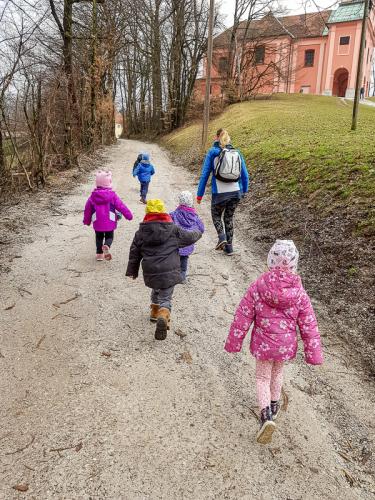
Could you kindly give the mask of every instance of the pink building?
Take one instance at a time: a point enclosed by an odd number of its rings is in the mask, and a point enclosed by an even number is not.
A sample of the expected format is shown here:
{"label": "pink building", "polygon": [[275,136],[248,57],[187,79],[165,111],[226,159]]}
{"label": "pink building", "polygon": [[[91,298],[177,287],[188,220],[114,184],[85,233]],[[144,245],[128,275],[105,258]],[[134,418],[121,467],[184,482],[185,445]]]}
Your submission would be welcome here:
{"label": "pink building", "polygon": [[[221,97],[232,90],[228,88],[228,72],[236,92],[244,96],[259,93],[267,94],[279,92],[290,93],[307,93],[348,97],[354,96],[360,41],[364,2],[356,0],[343,0],[336,10],[311,13],[296,16],[276,17],[271,13],[256,21],[249,22],[241,22],[230,54],[230,44],[232,29],[228,29],[214,39],[214,48],[211,93],[212,97]],[[364,54],[362,85],[367,97],[375,72],[375,9],[371,8],[367,23],[366,42]],[[204,95],[205,77],[197,79],[196,88],[199,94]],[[232,69],[228,70],[229,64]]]}

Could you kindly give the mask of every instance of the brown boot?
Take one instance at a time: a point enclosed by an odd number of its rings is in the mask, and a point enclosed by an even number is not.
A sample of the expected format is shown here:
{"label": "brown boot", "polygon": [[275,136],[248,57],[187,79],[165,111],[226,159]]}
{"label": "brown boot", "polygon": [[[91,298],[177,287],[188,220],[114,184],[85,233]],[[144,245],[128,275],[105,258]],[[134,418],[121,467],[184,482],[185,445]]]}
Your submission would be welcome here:
{"label": "brown boot", "polygon": [[155,339],[158,340],[162,340],[166,339],[167,335],[167,330],[169,330],[170,326],[170,310],[166,308],[160,308],[158,312],[157,319],[157,323],[155,333]]}
{"label": "brown boot", "polygon": [[153,322],[157,322],[158,317],[159,305],[157,304],[151,304],[150,307],[150,321]]}

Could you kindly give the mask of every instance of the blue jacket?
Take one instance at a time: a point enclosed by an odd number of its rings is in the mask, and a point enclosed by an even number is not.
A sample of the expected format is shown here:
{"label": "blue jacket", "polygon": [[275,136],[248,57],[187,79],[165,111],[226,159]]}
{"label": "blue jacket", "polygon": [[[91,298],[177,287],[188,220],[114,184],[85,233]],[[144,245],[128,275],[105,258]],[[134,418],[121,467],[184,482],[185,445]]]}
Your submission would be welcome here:
{"label": "blue jacket", "polygon": [[136,167],[134,171],[133,172],[133,177],[137,176],[139,181],[139,182],[143,183],[150,182],[151,178],[155,173],[155,170],[152,164],[151,164],[146,160],[142,160]]}
{"label": "blue jacket", "polygon": [[[215,166],[213,161],[220,155],[221,149],[217,140],[208,152],[205,158],[203,165],[200,179],[197,192],[197,197],[200,198],[204,196],[207,183],[211,174],[213,174]],[[238,184],[238,191],[243,194],[248,192],[249,180],[249,175],[247,169],[246,164],[243,157],[240,152],[241,161],[242,165],[241,173],[241,177],[237,184]],[[218,189],[218,183],[214,175],[212,175],[211,190],[213,196],[220,194],[220,185]],[[229,145],[228,148],[233,148],[233,146]]]}

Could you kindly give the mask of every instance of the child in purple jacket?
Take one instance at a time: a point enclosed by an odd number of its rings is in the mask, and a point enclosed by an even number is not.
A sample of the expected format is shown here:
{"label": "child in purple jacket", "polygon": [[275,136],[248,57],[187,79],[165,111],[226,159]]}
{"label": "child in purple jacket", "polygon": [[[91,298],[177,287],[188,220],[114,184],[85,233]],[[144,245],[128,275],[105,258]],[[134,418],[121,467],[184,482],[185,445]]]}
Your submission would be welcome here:
{"label": "child in purple jacket", "polygon": [[[190,231],[198,231],[202,233],[204,232],[204,225],[193,206],[193,196],[191,192],[187,191],[184,191],[180,193],[178,198],[179,206],[170,214],[175,224],[185,230]],[[186,283],[189,256],[193,253],[195,247],[194,244],[179,250],[180,255],[182,283]]]}
{"label": "child in purple jacket", "polygon": [[98,171],[96,174],[96,187],[88,199],[85,206],[83,223],[89,227],[92,221],[96,236],[96,261],[112,260],[110,250],[114,236],[114,231],[117,227],[117,220],[119,220],[121,214],[128,220],[132,220],[133,214],[112,189],[112,173],[105,171]]}

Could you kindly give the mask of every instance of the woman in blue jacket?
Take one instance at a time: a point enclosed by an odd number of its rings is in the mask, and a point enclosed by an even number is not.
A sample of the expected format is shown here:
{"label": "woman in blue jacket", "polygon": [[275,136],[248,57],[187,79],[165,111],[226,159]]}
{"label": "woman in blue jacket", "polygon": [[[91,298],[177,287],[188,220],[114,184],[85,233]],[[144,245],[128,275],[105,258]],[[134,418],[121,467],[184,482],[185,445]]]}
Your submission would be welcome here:
{"label": "woman in blue jacket", "polygon": [[209,179],[212,173],[211,191],[212,189],[211,213],[213,222],[218,235],[218,242],[216,246],[216,250],[224,250],[226,255],[233,255],[234,214],[240,200],[248,190],[249,180],[249,176],[244,159],[240,153],[241,165],[240,179],[235,182],[223,182],[215,177],[215,162],[224,148],[228,150],[233,150],[228,132],[221,128],[218,132],[217,140],[207,154],[203,166],[197,192],[197,202],[200,204],[205,192],[206,186]]}
{"label": "woman in blue jacket", "polygon": [[133,177],[137,176],[140,183],[140,202],[146,205],[146,199],[151,178],[155,174],[155,170],[153,166],[150,162],[150,158],[148,153],[142,153],[142,159],[138,164],[133,171]]}

